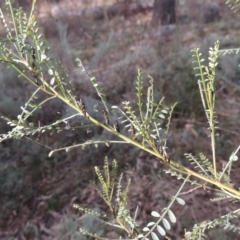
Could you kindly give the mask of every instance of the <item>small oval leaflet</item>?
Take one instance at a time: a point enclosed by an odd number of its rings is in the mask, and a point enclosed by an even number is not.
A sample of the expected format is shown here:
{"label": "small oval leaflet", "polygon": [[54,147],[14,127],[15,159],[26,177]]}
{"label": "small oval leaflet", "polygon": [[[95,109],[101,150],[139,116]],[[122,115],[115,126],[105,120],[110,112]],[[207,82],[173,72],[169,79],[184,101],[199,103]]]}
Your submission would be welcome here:
{"label": "small oval leaflet", "polygon": [[93,82],[96,82],[96,78],[94,77],[93,77],[89,79]]}
{"label": "small oval leaflet", "polygon": [[169,217],[172,223],[176,223],[176,218],[172,211],[169,209],[168,214]]}
{"label": "small oval leaflet", "polygon": [[176,199],[179,204],[181,205],[185,205],[185,201],[182,199],[178,197]]}
{"label": "small oval leaflet", "polygon": [[139,239],[145,237],[143,236],[145,235],[141,234],[136,237]]}
{"label": "small oval leaflet", "polygon": [[166,234],[165,230],[161,227],[162,226],[157,225],[157,229],[159,233],[163,236],[167,235]]}
{"label": "small oval leaflet", "polygon": [[150,135],[153,139],[157,139],[158,138],[154,135],[152,134]]}
{"label": "small oval leaflet", "polygon": [[47,56],[45,54],[41,54],[41,61],[45,60],[46,58],[47,60]]}
{"label": "small oval leaflet", "polygon": [[148,227],[144,227],[143,230],[145,232],[149,231],[150,229]]}
{"label": "small oval leaflet", "polygon": [[154,222],[149,222],[147,225],[147,227],[150,227],[154,225],[156,223]]}
{"label": "small oval leaflet", "polygon": [[151,214],[153,217],[160,217],[160,214],[155,211],[152,211]]}
{"label": "small oval leaflet", "polygon": [[53,75],[53,71],[51,68],[49,69],[48,70],[49,75]]}
{"label": "small oval leaflet", "polygon": [[53,85],[55,81],[55,77],[53,77],[50,81],[50,85]]}
{"label": "small oval leaflet", "polygon": [[164,109],[162,109],[161,112],[165,114],[168,114],[168,111]]}
{"label": "small oval leaflet", "polygon": [[159,117],[163,119],[165,119],[165,115],[161,114],[159,114]]}
{"label": "small oval leaflet", "polygon": [[164,227],[168,230],[172,229],[171,228],[170,224],[167,219],[163,218],[163,223]]}
{"label": "small oval leaflet", "polygon": [[233,161],[237,161],[238,160],[238,156],[234,155],[233,160]]}
{"label": "small oval leaflet", "polygon": [[238,160],[238,156],[234,154],[232,154],[230,158],[231,161],[237,161]]}
{"label": "small oval leaflet", "polygon": [[68,152],[72,150],[71,146],[70,148],[69,146],[67,149],[66,147],[66,152]]}
{"label": "small oval leaflet", "polygon": [[151,232],[151,236],[153,240],[159,240],[158,236],[155,234],[157,233]]}

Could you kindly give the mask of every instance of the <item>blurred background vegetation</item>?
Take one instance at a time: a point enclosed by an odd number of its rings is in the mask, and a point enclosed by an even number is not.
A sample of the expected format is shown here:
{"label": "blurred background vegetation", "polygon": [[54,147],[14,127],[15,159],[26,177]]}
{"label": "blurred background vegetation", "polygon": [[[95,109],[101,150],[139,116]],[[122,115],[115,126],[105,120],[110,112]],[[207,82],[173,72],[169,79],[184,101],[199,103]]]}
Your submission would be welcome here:
{"label": "blurred background vegetation", "polygon": [[[211,153],[209,144],[206,140],[208,136],[206,121],[194,75],[190,50],[198,46],[206,55],[209,48],[216,40],[220,40],[221,48],[230,48],[239,47],[240,31],[240,21],[225,4],[225,0],[176,0],[175,21],[161,24],[161,19],[156,21],[156,3],[150,0],[141,1],[119,0],[50,0],[39,0],[36,9],[36,16],[51,50],[50,54],[61,61],[69,76],[70,83],[76,94],[84,98],[87,108],[96,115],[94,109],[98,104],[99,100],[89,80],[76,65],[75,58],[80,58],[91,76],[95,76],[102,85],[110,104],[121,105],[122,101],[135,102],[135,82],[138,68],[142,69],[145,75],[151,75],[154,80],[156,95],[160,98],[164,96],[167,104],[178,102],[174,114],[168,142],[170,157],[186,165],[189,164],[184,157],[184,152],[197,153],[203,151],[206,155]],[[138,223],[143,224],[149,220],[151,210],[163,208],[181,184],[162,173],[163,167],[157,160],[138,150],[125,145],[82,149],[76,149],[68,153],[58,153],[49,158],[48,154],[51,148],[77,143],[94,135],[102,135],[107,133],[97,130],[87,134],[79,130],[64,131],[61,138],[45,134],[28,139],[6,141],[0,144],[0,239],[81,239],[86,238],[77,232],[78,226],[83,225],[96,232],[101,231],[107,236],[113,238],[119,237],[119,233],[103,227],[88,215],[80,216],[71,208],[74,201],[85,207],[93,207],[102,211],[108,211],[102,201],[88,183],[92,179],[95,165],[102,165],[104,157],[116,158],[121,168],[132,181],[132,190],[130,196],[130,209],[134,210],[139,205]],[[220,166],[224,164],[231,153],[239,145],[240,110],[239,55],[221,57],[218,69],[217,86],[217,112],[219,124],[217,143],[217,153]],[[0,115],[14,119],[20,112],[20,108],[28,99],[33,86],[19,78],[16,72],[1,64],[0,83]],[[209,202],[204,200],[211,198],[211,194],[199,191],[187,195],[186,207],[174,210],[179,220],[174,230],[170,234],[171,239],[179,239],[185,228],[190,229],[194,223],[209,218]],[[72,111],[59,101],[52,101],[31,117],[43,124],[54,122],[57,118],[67,116]],[[221,239],[238,239],[220,228],[209,233],[208,239],[216,239],[221,233]],[[224,213],[226,205],[220,203],[211,209],[211,217]],[[15,4],[29,12],[32,0],[17,0]],[[5,133],[11,130],[4,119],[0,119],[0,133]],[[239,183],[238,166],[234,170],[234,179]],[[143,5],[135,10],[131,6],[139,2]],[[0,34],[3,38],[5,32],[1,22]],[[5,5],[2,0],[0,5],[4,12]],[[78,122],[68,122],[72,126]]]}

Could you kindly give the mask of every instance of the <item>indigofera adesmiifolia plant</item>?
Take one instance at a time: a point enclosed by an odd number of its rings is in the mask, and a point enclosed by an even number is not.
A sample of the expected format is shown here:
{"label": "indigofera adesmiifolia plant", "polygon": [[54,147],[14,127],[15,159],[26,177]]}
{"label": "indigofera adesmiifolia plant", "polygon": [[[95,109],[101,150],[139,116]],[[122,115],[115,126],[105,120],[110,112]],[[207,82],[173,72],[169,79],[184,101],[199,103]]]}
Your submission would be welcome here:
{"label": "indigofera adesmiifolia plant", "polygon": [[[118,163],[113,162],[113,172],[110,173],[108,161],[105,157],[104,170],[104,176],[97,167],[95,171],[102,189],[95,185],[96,189],[109,207],[119,227],[127,233],[129,238],[140,239],[148,239],[149,235],[154,240],[159,240],[158,234],[164,236],[171,228],[169,221],[174,224],[177,218],[170,208],[175,201],[183,205],[184,201],[180,196],[183,187],[187,183],[201,187],[207,190],[211,189],[222,196],[217,200],[228,199],[239,203],[240,195],[239,188],[231,185],[231,172],[232,166],[237,159],[238,148],[234,150],[224,168],[220,170],[217,167],[216,144],[216,113],[215,109],[216,93],[216,82],[218,55],[237,53],[240,49],[219,50],[219,42],[215,43],[214,47],[209,49],[208,63],[202,56],[198,48],[193,50],[194,67],[197,72],[198,85],[210,132],[210,141],[212,153],[212,160],[203,153],[199,153],[196,157],[188,153],[184,156],[197,167],[193,170],[179,163],[177,159],[171,159],[168,153],[168,136],[175,105],[167,106],[164,102],[164,98],[157,99],[155,92],[153,79],[148,75],[148,85],[145,97],[144,77],[142,71],[138,70],[136,82],[136,89],[137,107],[133,102],[126,101],[122,102],[123,107],[115,106],[109,107],[110,105],[107,101],[103,90],[96,78],[90,76],[79,59],[76,59],[79,67],[88,77],[99,97],[102,111],[98,120],[89,110],[83,96],[76,96],[70,86],[66,72],[56,59],[50,57],[48,45],[44,39],[43,35],[38,27],[34,11],[36,0],[34,0],[29,16],[20,8],[14,8],[11,0],[5,0],[8,18],[1,9],[0,14],[6,33],[5,38],[0,38],[0,61],[17,71],[21,80],[26,80],[36,88],[29,99],[21,109],[23,111],[14,119],[4,117],[12,129],[8,132],[0,135],[0,142],[13,138],[30,138],[35,135],[39,136],[46,131],[58,133],[64,130],[73,129],[67,122],[80,117],[81,122],[77,128],[87,129],[96,125],[119,139],[89,139],[80,143],[60,148],[51,149],[49,156],[58,151],[69,151],[74,148],[79,147],[85,148],[90,145],[97,146],[101,144],[109,145],[125,143],[144,151],[154,156],[167,167],[166,173],[178,178],[183,183],[166,208],[161,211],[153,211],[152,216],[158,219],[147,224],[143,231],[136,225],[137,209],[133,216],[128,208],[128,197],[129,185],[122,191],[122,174],[116,184],[115,171]],[[69,116],[60,118],[53,123],[45,124],[32,122],[31,117],[38,109],[54,99],[58,99],[69,107],[74,113]],[[230,230],[235,229],[229,220],[239,217],[240,211],[237,210],[213,220],[209,219],[207,223],[196,224],[193,229],[185,234],[185,239],[201,239],[206,229],[220,225]],[[43,92],[46,97],[43,101],[37,102],[39,92]],[[113,110],[117,112],[119,117],[114,118]],[[115,190],[116,198],[112,199]],[[82,231],[91,236],[90,232]],[[94,235],[95,238],[102,238]]]}

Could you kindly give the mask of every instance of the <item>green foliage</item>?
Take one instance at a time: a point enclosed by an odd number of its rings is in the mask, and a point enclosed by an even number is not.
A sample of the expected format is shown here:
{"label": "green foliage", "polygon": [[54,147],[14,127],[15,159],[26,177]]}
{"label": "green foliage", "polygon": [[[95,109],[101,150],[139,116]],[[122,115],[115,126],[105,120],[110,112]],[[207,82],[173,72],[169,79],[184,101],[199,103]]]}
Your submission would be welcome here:
{"label": "green foliage", "polygon": [[214,48],[210,48],[209,51],[208,66],[204,65],[205,60],[201,57],[202,53],[199,53],[199,49],[194,49],[193,51],[194,53],[193,58],[196,59],[197,66],[194,68],[199,72],[195,75],[199,78],[198,81],[199,89],[204,110],[205,110],[206,115],[210,129],[211,133],[211,139],[212,151],[213,165],[215,178],[217,177],[216,162],[215,143],[216,145],[215,135],[216,123],[215,108],[216,88],[215,84],[216,74],[216,68],[218,64],[218,57],[219,43],[218,40],[215,44]]}
{"label": "green foliage", "polygon": [[195,166],[199,168],[199,172],[201,171],[205,176],[209,178],[213,176],[210,175],[214,175],[214,170],[212,165],[207,157],[202,153],[200,153],[199,156],[199,158],[194,157],[192,154],[185,154],[185,155],[187,159],[197,165]]}
{"label": "green foliage", "polygon": [[226,3],[233,11],[233,12],[237,12],[239,10],[240,6],[240,1],[238,0],[227,0]]}
{"label": "green foliage", "polygon": [[[68,76],[63,67],[56,59],[50,57],[49,48],[38,28],[36,19],[33,13],[35,2],[28,18],[21,8],[14,9],[10,0],[5,0],[11,20],[7,21],[5,16],[1,10],[0,15],[6,31],[6,37],[0,40],[0,61],[6,64],[17,72],[21,81],[26,80],[35,87],[21,108],[20,114],[4,117],[10,128],[9,132],[0,134],[0,143],[9,139],[31,138],[45,132],[58,134],[67,129],[77,130],[70,126],[68,121],[74,119],[80,120],[81,124],[76,126],[88,132],[91,127],[95,126],[122,140],[118,141],[106,138],[99,139],[93,138],[89,139],[85,138],[78,144],[74,144],[61,148],[51,149],[49,156],[60,150],[68,151],[77,147],[85,148],[91,145],[96,147],[100,144],[110,145],[123,143],[131,145],[156,157],[169,169],[165,172],[184,182],[172,199],[168,206],[161,211],[152,211],[152,215],[156,220],[148,223],[142,230],[136,225],[137,209],[133,215],[128,208],[130,185],[130,181],[124,186],[123,173],[118,176],[116,160],[110,166],[106,156],[102,171],[97,167],[94,168],[99,183],[92,183],[113,214],[110,218],[96,211],[76,205],[74,207],[88,214],[94,215],[102,221],[125,231],[129,238],[147,239],[148,235],[154,240],[159,240],[158,234],[165,236],[177,219],[176,215],[173,213],[172,206],[175,201],[182,205],[186,202],[178,196],[186,183],[194,184],[206,190],[214,190],[219,196],[215,201],[228,199],[235,202],[240,200],[240,191],[233,186],[231,176],[232,166],[237,159],[238,147],[231,155],[226,165],[220,171],[217,163],[216,148],[216,134],[217,124],[215,107],[216,99],[216,78],[219,55],[238,53],[240,49],[219,50],[220,42],[216,42],[213,48],[210,48],[208,60],[204,60],[198,48],[193,50],[193,58],[199,90],[209,129],[210,141],[212,153],[211,159],[202,153],[196,156],[188,153],[184,156],[197,167],[193,170],[189,167],[185,167],[169,157],[168,152],[168,136],[175,105],[167,106],[163,103],[163,98],[157,100],[153,79],[149,76],[149,85],[146,91],[146,99],[144,99],[144,78],[142,73],[139,69],[136,84],[137,108],[128,101],[123,102],[123,109],[118,106],[111,106],[122,115],[118,118],[109,110],[104,92],[95,78],[90,76],[86,71],[80,60],[77,60],[79,66],[87,75],[99,96],[102,109],[101,117],[96,117],[83,96],[76,96],[68,81]],[[205,230],[218,226],[234,231],[238,229],[229,220],[239,217],[239,209],[212,220],[207,220],[194,226],[192,230],[185,233],[185,239],[204,239]],[[47,103],[57,99],[66,105],[72,111],[70,116],[62,116],[50,123],[40,124],[33,120],[33,116]],[[50,209],[57,209],[61,207],[61,203],[57,198],[48,204]],[[95,238],[101,238],[87,229],[81,228],[82,233]],[[40,93],[44,93],[44,100],[39,100]],[[122,126],[126,128],[128,132],[123,131]],[[214,185],[214,189],[210,184]]]}
{"label": "green foliage", "polygon": [[142,146],[146,147],[150,146],[156,153],[160,153],[164,161],[168,161],[168,156],[166,152],[167,138],[168,133],[171,119],[175,104],[173,106],[169,107],[163,104],[163,98],[159,101],[155,103],[153,80],[149,75],[149,86],[147,91],[146,106],[146,110],[144,110],[143,105],[143,78],[142,73],[139,69],[138,73],[136,90],[137,90],[136,94],[138,99],[138,113],[136,114],[129,102],[123,102],[124,110],[121,109],[117,106],[111,107],[118,110],[122,116],[119,118],[131,134],[132,139],[137,142],[141,142]]}
{"label": "green foliage", "polygon": [[[97,167],[95,167],[95,171],[99,184],[100,182],[100,188],[96,183],[92,182],[91,183],[108,206],[112,213],[112,217],[108,217],[107,215],[103,215],[98,212],[91,210],[92,209],[83,208],[76,204],[73,204],[75,208],[81,211],[92,215],[104,222],[108,219],[108,224],[110,223],[110,219],[116,220],[117,224],[109,224],[115,227],[121,228],[127,232],[129,236],[133,236],[136,225],[134,218],[131,217],[130,212],[127,207],[128,205],[128,195],[130,180],[124,190],[123,188],[122,183],[123,177],[122,173],[118,178],[118,168],[117,161],[113,160],[111,167],[109,163],[107,157],[105,157],[104,161],[103,172]],[[82,234],[86,234],[92,236],[87,230],[82,228],[81,230]]]}
{"label": "green foliage", "polygon": [[109,112],[107,105],[107,100],[106,102],[105,94],[103,92],[101,87],[97,82],[96,78],[94,77],[91,78],[89,74],[87,72],[82,63],[79,59],[76,59],[77,63],[78,61],[78,65],[82,70],[83,72],[87,73],[87,74],[95,89],[98,94],[98,95],[100,98],[107,112]]}
{"label": "green foliage", "polygon": [[[189,181],[189,176],[185,179],[182,185],[172,199],[168,206],[161,211],[161,214],[153,210],[151,214],[156,221],[149,222],[146,227],[144,227],[142,231],[139,228],[136,223],[137,210],[136,208],[135,216],[131,217],[130,211],[128,208],[128,195],[130,184],[129,180],[127,186],[123,189],[122,183],[123,177],[122,173],[118,178],[117,173],[117,168],[118,168],[116,160],[113,160],[111,167],[109,163],[107,156],[104,161],[104,164],[102,172],[98,167],[95,167],[95,171],[100,187],[96,183],[92,182],[91,183],[105,202],[108,205],[117,224],[110,224],[112,218],[90,209],[83,208],[76,204],[74,204],[74,207],[84,213],[90,214],[101,221],[114,227],[120,228],[127,232],[130,237],[140,239],[145,239],[150,235],[153,240],[159,239],[154,231],[157,231],[160,235],[165,236],[167,231],[171,230],[171,226],[170,221],[172,224],[176,223],[177,219],[171,208],[176,200],[180,205],[184,205],[185,201],[179,197],[180,193],[185,185]],[[85,229],[84,228],[80,228],[81,233],[86,235],[93,236],[98,238],[100,236],[94,235]]]}
{"label": "green foliage", "polygon": [[187,232],[185,235],[186,238],[185,239],[189,240],[200,239],[204,239],[205,236],[204,233],[207,229],[215,228],[215,227],[220,225],[220,226],[225,228],[226,230],[227,228],[232,229],[232,230],[236,228],[231,228],[231,223],[229,222],[231,219],[238,218],[240,213],[238,208],[238,210],[232,212],[226,215],[224,215],[219,218],[217,218],[212,221],[208,220],[203,222],[199,224],[195,224],[192,232]]}
{"label": "green foliage", "polygon": [[[175,215],[174,214],[171,210],[171,208],[174,202],[176,201],[180,204],[183,205],[185,204],[184,200],[178,197],[181,191],[187,181],[188,181],[189,175],[184,181],[182,185],[179,189],[177,193],[175,194],[167,208],[164,208],[160,215],[158,212],[154,211],[152,211],[151,215],[159,220],[155,221],[156,222],[149,222],[147,225],[147,227],[144,227],[143,230],[144,234],[141,234],[136,238],[141,239],[146,239],[149,235],[154,240],[159,240],[159,238],[155,232],[153,232],[157,230],[158,233],[163,236],[166,236],[166,231],[168,231],[171,229],[171,225],[165,216],[168,215],[168,217],[173,224],[176,223],[177,220]],[[162,223],[162,226],[159,224]]]}

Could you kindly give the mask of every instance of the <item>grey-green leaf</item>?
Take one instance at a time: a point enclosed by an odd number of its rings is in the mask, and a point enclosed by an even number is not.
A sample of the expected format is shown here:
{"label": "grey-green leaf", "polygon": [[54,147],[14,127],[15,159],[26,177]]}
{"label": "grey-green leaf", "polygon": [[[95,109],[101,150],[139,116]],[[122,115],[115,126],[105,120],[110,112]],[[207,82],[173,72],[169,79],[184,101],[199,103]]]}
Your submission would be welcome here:
{"label": "grey-green leaf", "polygon": [[177,197],[176,199],[179,204],[181,205],[185,205],[185,201],[182,199]]}
{"label": "grey-green leaf", "polygon": [[238,156],[234,154],[232,154],[230,158],[231,161],[237,161],[238,160]]}
{"label": "grey-green leaf", "polygon": [[157,233],[151,232],[151,236],[153,240],[159,240],[158,236],[155,234]]}
{"label": "grey-green leaf", "polygon": [[147,227],[150,227],[154,225],[156,223],[154,222],[149,222],[147,225]]}
{"label": "grey-green leaf", "polygon": [[160,111],[163,112],[161,113],[168,114],[168,111],[164,109]]}
{"label": "grey-green leaf", "polygon": [[167,235],[166,234],[165,230],[161,227],[162,226],[157,225],[157,229],[159,233],[163,236]]}
{"label": "grey-green leaf", "polygon": [[47,57],[45,54],[41,54],[41,61],[45,60]]}
{"label": "grey-green leaf", "polygon": [[160,217],[160,214],[155,211],[152,211],[151,214],[153,217]]}
{"label": "grey-green leaf", "polygon": [[53,71],[50,67],[48,70],[49,75],[53,75]]}
{"label": "grey-green leaf", "polygon": [[165,119],[165,115],[161,114],[159,114],[159,117],[163,119]]}
{"label": "grey-green leaf", "polygon": [[176,223],[176,218],[172,211],[169,209],[168,214],[169,217],[172,223]]}
{"label": "grey-green leaf", "polygon": [[55,77],[53,77],[50,81],[50,85],[53,85],[55,81]]}
{"label": "grey-green leaf", "polygon": [[163,218],[163,223],[164,227],[168,230],[172,229],[171,228],[170,224],[167,219]]}
{"label": "grey-green leaf", "polygon": [[233,157],[233,161],[237,161],[238,160],[238,156],[234,155]]}

